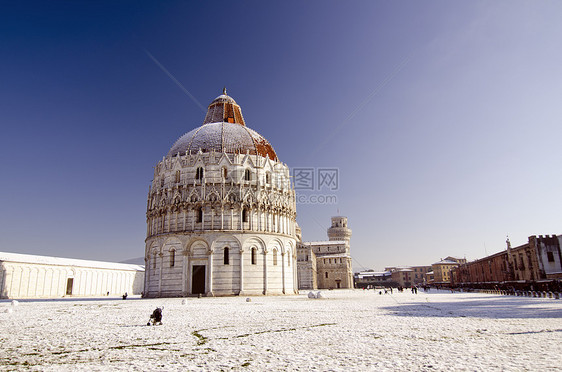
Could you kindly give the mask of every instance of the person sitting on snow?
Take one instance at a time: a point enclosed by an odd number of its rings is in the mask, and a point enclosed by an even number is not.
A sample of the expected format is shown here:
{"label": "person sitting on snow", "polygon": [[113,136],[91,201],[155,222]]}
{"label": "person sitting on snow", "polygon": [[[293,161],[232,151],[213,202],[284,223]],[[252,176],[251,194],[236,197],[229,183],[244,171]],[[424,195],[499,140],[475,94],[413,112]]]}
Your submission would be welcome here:
{"label": "person sitting on snow", "polygon": [[152,321],[153,326],[154,325],[162,325],[162,308],[157,307],[153,312],[150,317],[150,319],[147,325],[150,325]]}

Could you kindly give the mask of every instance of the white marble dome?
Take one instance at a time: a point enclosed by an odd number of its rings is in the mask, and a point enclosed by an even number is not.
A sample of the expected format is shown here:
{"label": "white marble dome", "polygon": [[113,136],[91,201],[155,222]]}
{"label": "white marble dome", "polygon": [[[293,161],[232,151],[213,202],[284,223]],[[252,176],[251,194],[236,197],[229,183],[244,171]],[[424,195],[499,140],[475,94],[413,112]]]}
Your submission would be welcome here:
{"label": "white marble dome", "polygon": [[222,295],[293,294],[297,292],[296,238],[296,212],[295,193],[290,180],[288,167],[279,160],[270,143],[263,137],[245,125],[240,106],[224,92],[210,103],[202,126],[192,129],[178,139],[163,160],[156,165],[147,201],[147,235],[145,253],[146,274],[144,295],[148,297],[203,295],[211,296]]}

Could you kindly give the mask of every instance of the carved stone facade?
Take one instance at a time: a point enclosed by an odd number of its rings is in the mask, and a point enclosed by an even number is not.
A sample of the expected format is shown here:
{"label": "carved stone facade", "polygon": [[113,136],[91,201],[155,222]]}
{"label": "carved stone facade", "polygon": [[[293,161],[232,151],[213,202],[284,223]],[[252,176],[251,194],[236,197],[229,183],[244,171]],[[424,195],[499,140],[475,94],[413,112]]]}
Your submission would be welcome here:
{"label": "carved stone facade", "polygon": [[295,193],[290,180],[288,167],[279,161],[273,147],[260,135],[245,126],[240,107],[225,92],[211,103],[203,125],[187,133],[176,142],[166,157],[156,165],[147,203],[147,222],[145,295],[149,297],[194,295],[293,294],[297,292],[296,239],[296,212]]}
{"label": "carved stone facade", "polygon": [[329,241],[311,242],[299,243],[298,250],[299,289],[324,289],[353,288],[354,284],[352,266],[352,260],[350,254],[350,240],[352,232],[348,227],[347,222],[347,217],[337,216],[332,218],[332,224],[328,231]]}

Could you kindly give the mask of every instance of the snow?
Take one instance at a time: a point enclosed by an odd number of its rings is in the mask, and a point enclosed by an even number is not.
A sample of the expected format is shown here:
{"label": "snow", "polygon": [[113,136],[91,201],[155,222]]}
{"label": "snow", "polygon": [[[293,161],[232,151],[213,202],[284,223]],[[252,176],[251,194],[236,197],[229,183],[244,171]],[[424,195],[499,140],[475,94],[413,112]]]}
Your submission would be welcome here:
{"label": "snow", "polygon": [[[469,293],[453,293],[442,291],[420,292],[416,295],[409,292],[379,295],[378,291],[350,290],[322,291],[326,298],[308,299],[307,292],[297,296],[253,297],[249,303],[244,297],[141,299],[132,296],[126,300],[109,299],[21,300],[18,307],[12,307],[10,300],[0,301],[0,369],[56,371],[95,370],[136,370],[167,371],[200,370],[321,370],[344,371],[355,370],[422,371],[557,370],[562,363],[562,300]],[[145,326],[155,308],[164,306],[162,326]]]}

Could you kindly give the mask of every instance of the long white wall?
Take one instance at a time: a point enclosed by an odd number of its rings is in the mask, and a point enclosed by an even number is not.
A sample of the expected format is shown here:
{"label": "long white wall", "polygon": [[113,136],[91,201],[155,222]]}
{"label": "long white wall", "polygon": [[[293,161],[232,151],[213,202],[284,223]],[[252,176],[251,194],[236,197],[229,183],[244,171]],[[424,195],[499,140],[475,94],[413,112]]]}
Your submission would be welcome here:
{"label": "long white wall", "polygon": [[[135,294],[139,294],[143,291],[144,272],[135,270],[124,270],[41,264],[0,261],[0,298],[58,298],[66,296],[105,296],[109,291],[109,295]],[[69,279],[73,280],[69,289]]]}

